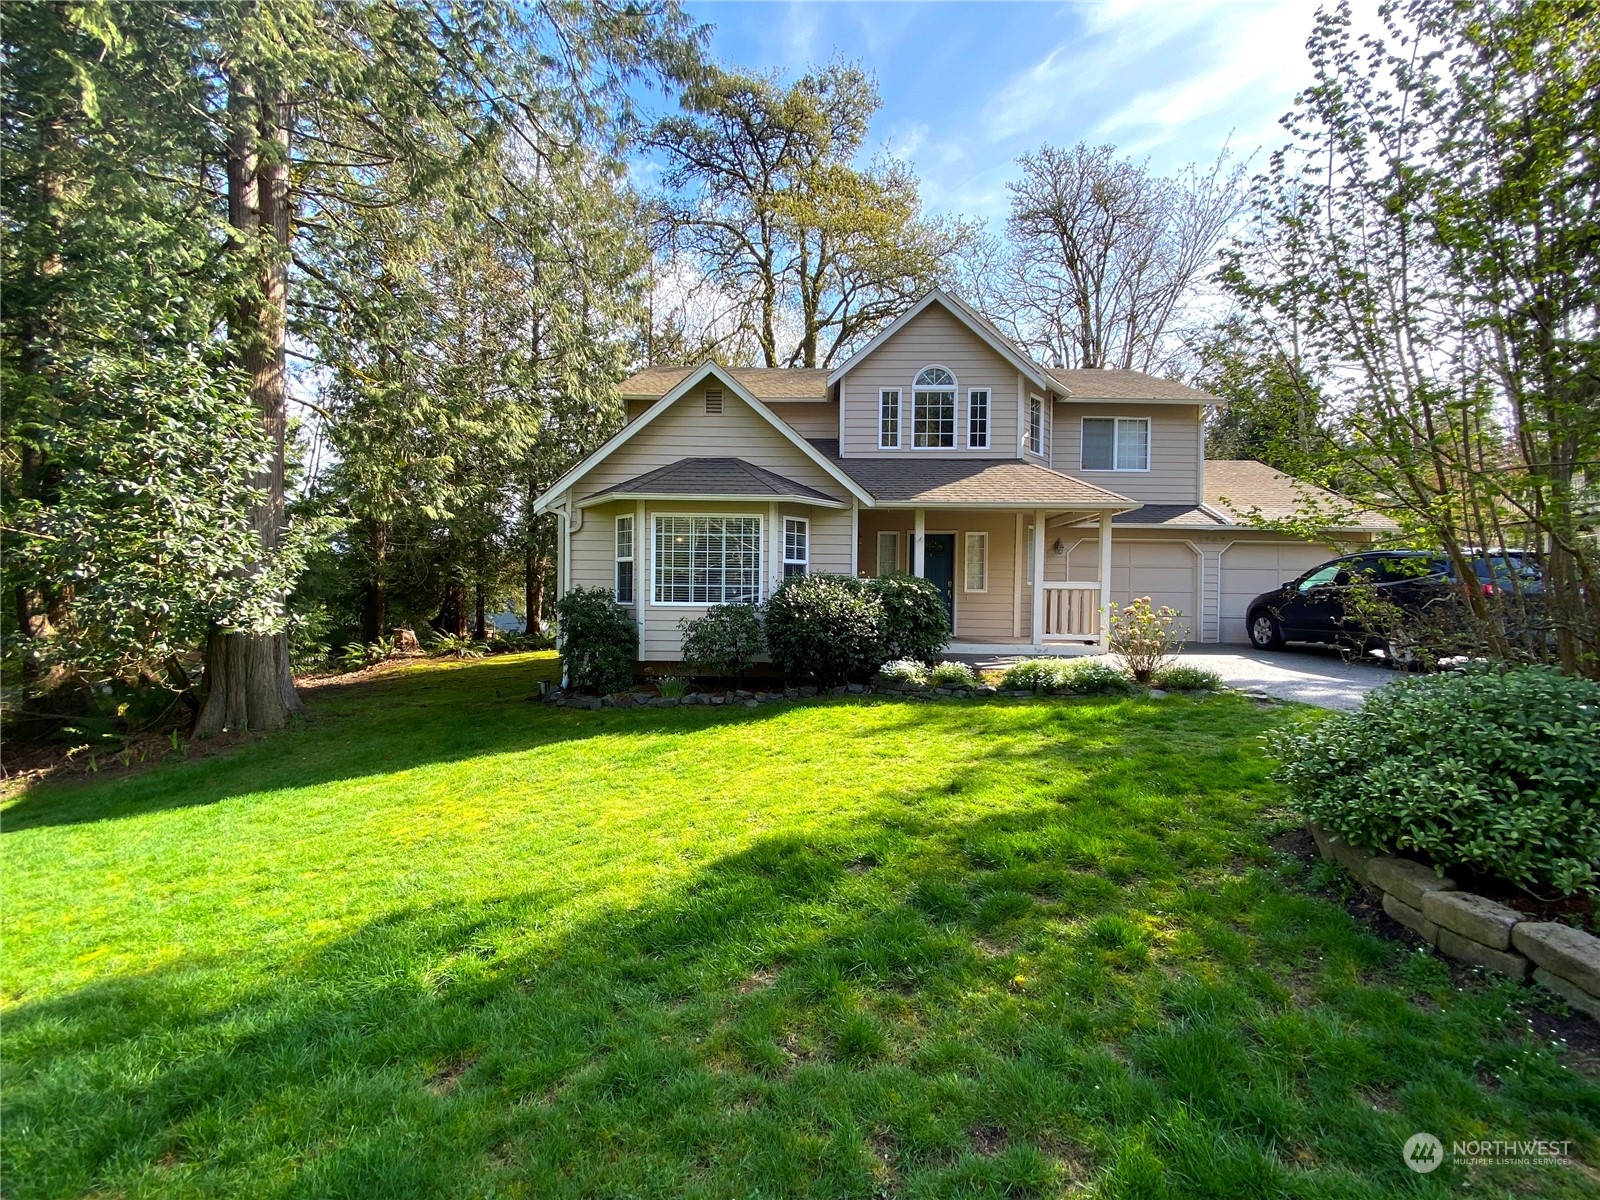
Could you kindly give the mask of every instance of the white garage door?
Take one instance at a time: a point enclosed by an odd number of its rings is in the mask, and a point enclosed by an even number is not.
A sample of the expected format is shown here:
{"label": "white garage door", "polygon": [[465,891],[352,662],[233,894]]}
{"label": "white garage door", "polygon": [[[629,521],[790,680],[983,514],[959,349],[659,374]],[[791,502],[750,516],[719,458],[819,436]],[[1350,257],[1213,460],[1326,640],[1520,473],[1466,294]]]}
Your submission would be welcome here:
{"label": "white garage door", "polygon": [[1120,540],[1112,538],[1112,559],[1111,598],[1123,606],[1140,597],[1149,596],[1155,606],[1168,606],[1182,613],[1182,623],[1190,628],[1190,638],[1198,639],[1198,609],[1195,596],[1197,557],[1189,546],[1182,544]]}
{"label": "white garage door", "polygon": [[1335,556],[1327,547],[1309,544],[1254,545],[1246,543],[1236,543],[1228,547],[1221,559],[1221,641],[1235,643],[1247,642],[1245,620],[1247,606],[1254,597],[1296,577],[1306,570]]}

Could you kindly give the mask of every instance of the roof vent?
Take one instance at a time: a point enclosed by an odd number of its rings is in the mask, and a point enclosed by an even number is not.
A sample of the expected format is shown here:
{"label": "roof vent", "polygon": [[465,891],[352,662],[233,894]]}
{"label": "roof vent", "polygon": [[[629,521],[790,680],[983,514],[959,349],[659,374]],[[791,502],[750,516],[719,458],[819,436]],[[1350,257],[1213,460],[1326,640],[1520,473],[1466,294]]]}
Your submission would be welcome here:
{"label": "roof vent", "polygon": [[720,388],[707,388],[705,392],[705,413],[710,414],[719,414],[723,413],[724,397],[724,391]]}

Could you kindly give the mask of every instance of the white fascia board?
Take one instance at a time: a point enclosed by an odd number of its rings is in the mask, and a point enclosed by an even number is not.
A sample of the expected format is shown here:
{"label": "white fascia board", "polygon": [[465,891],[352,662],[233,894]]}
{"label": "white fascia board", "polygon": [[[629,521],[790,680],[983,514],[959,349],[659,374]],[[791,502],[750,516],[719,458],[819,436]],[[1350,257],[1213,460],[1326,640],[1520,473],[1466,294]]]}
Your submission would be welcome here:
{"label": "white fascia board", "polygon": [[831,373],[827,381],[830,388],[933,302],[939,302],[973,333],[1014,366],[1038,387],[1048,389],[1052,382],[1042,369],[993,336],[976,317],[975,312],[964,302],[940,289],[933,289]]}
{"label": "white fascia board", "polygon": [[629,491],[598,494],[577,503],[579,510],[621,500],[642,500],[672,502],[764,503],[777,502],[838,509],[851,507],[847,502],[793,494],[773,495],[769,493],[740,495],[728,493],[711,493],[695,494]]}
{"label": "white fascia board", "polygon": [[715,376],[825,472],[866,506],[872,506],[872,498],[731,376],[714,362],[708,360],[698,367],[636,419],[627,423],[601,447],[582,460],[561,477],[535,502],[534,511],[539,514],[550,510],[557,498],[565,494],[591,470],[706,378]]}

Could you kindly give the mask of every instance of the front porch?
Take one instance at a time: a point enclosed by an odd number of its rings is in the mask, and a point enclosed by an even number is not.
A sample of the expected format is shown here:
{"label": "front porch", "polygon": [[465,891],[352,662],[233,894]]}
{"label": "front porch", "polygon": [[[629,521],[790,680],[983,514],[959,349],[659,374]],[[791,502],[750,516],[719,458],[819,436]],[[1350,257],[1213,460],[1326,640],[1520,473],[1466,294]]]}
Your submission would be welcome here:
{"label": "front porch", "polygon": [[[934,582],[944,593],[952,612],[952,639],[946,652],[960,658],[986,659],[1003,656],[1102,654],[1107,646],[1104,618],[1110,599],[1113,509],[1070,510],[995,505],[991,507],[961,506],[886,507],[859,512],[858,566],[863,576],[902,571]],[[1065,579],[1067,546],[1059,535],[1070,528],[1075,546],[1094,543],[1098,570],[1094,579]]]}

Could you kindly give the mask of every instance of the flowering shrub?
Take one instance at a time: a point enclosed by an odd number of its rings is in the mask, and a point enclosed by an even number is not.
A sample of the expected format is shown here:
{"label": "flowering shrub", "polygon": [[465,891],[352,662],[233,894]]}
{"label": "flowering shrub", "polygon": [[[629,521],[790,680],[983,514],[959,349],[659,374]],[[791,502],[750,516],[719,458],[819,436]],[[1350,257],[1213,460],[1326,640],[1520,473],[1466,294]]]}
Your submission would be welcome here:
{"label": "flowering shrub", "polygon": [[886,682],[903,687],[918,687],[926,685],[928,681],[928,668],[922,663],[913,659],[898,659],[885,664],[880,670],[879,674]]}
{"label": "flowering shrub", "polygon": [[977,686],[977,679],[971,667],[963,663],[947,661],[940,663],[931,670],[928,681],[935,687],[952,689],[963,688],[971,688]]}
{"label": "flowering shrub", "polygon": [[1189,631],[1187,626],[1179,624],[1180,613],[1167,606],[1153,607],[1149,597],[1142,597],[1123,607],[1114,602],[1110,603],[1109,624],[1109,646],[1111,653],[1122,660],[1125,670],[1139,683],[1148,683],[1154,674],[1170,663],[1180,651]]}

